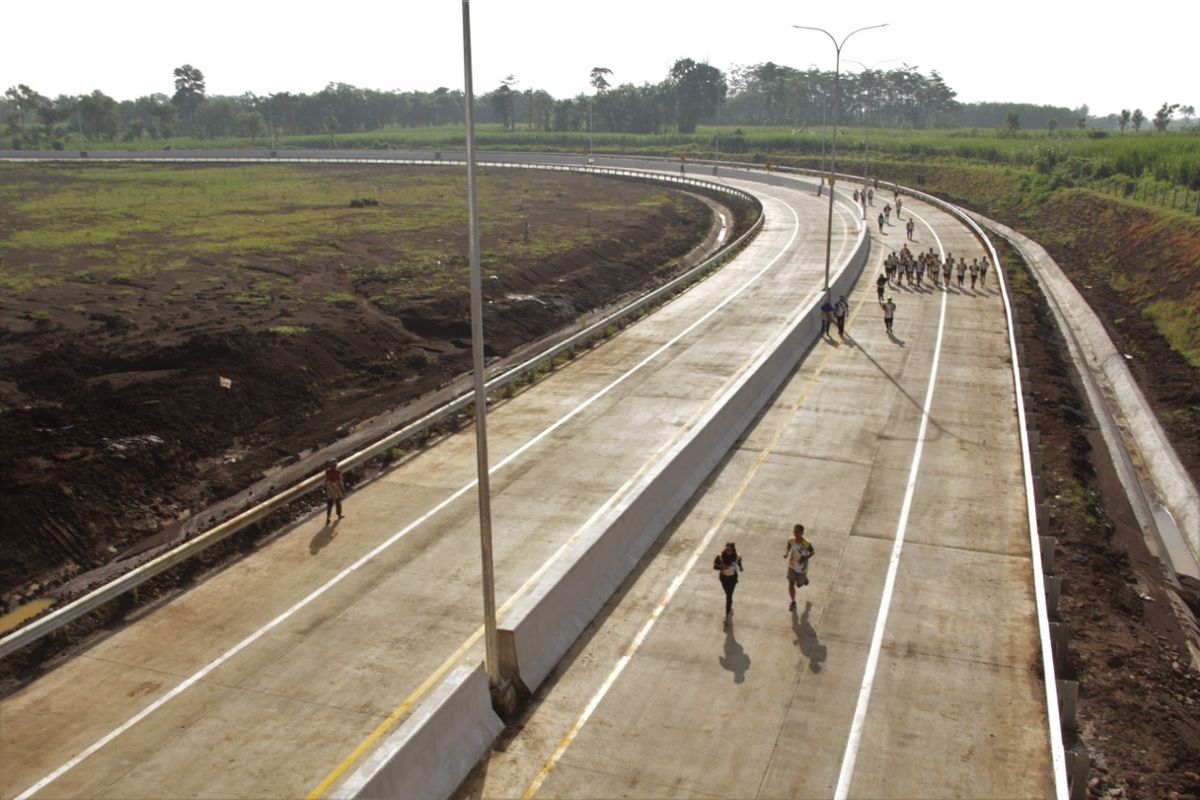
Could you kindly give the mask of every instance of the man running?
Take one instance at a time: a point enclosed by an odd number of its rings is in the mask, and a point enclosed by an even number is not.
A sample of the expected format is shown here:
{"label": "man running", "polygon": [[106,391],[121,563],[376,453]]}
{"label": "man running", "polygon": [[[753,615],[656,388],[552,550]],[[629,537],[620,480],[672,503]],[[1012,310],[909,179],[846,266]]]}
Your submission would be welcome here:
{"label": "man running", "polygon": [[879,213],[877,220],[880,232],[882,233],[884,228],[885,220],[884,213]]}
{"label": "man running", "polygon": [[796,524],[793,530],[793,538],[787,541],[784,557],[788,562],[788,592],[790,600],[789,611],[796,611],[795,591],[797,585],[803,587],[809,583],[807,575],[808,563],[814,553],[813,545],[804,538],[804,525]]}
{"label": "man running", "polygon": [[890,337],[893,333],[893,324],[896,307],[893,297],[888,297],[887,301],[884,305],[884,315],[885,329]]}
{"label": "man running", "polygon": [[830,326],[833,320],[833,316],[834,306],[827,298],[820,308],[820,328],[822,337],[829,337]]}
{"label": "man running", "polygon": [[980,267],[979,266],[978,258],[972,260],[972,262],[969,268],[971,285],[972,290],[975,289]]}
{"label": "man running", "polygon": [[981,286],[986,286],[986,278],[989,266],[988,258],[984,255],[980,267],[980,274]]}
{"label": "man running", "polygon": [[848,314],[848,303],[844,295],[840,295],[834,306],[834,316],[838,329],[839,337],[844,339],[845,322]]}
{"label": "man running", "polygon": [[881,273],[878,277],[876,282],[877,288],[877,294],[879,303],[882,305],[884,301],[884,294],[888,279],[886,273]]}
{"label": "man running", "polygon": [[915,226],[913,218],[910,215],[910,217],[906,224],[906,232],[908,240],[913,240]]}

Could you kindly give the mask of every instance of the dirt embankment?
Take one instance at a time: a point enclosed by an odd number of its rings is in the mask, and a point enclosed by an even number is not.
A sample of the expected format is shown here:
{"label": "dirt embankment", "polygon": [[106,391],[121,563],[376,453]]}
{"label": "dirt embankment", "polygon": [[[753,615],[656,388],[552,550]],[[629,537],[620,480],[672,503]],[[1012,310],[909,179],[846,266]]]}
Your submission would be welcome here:
{"label": "dirt embankment", "polygon": [[[1025,354],[1022,366],[1034,386],[1030,409],[1037,417],[1049,517],[1048,535],[1056,536],[1055,573],[1064,579],[1058,613],[1071,630],[1069,666],[1059,678],[1079,680],[1079,738],[1066,744],[1089,754],[1093,761],[1088,796],[1132,798],[1200,798],[1200,689],[1169,594],[1175,591],[1162,563],[1150,554],[1109,460],[1103,437],[1094,423],[1065,344],[1041,295],[1026,275],[1014,251],[1001,254],[1011,279]],[[1194,587],[1186,597],[1200,614],[1200,587]]]}
{"label": "dirt embankment", "polygon": [[[171,286],[210,275],[210,266],[196,259],[170,274],[170,286],[136,285],[141,301],[119,313],[76,314],[69,309],[95,305],[106,288],[67,282],[22,303],[5,299],[0,332],[0,480],[7,498],[0,531],[0,610],[41,594],[75,575],[107,563],[164,528],[344,435],[353,424],[405,404],[470,369],[469,295],[465,285],[389,307],[371,301],[381,290],[372,260],[395,258],[369,240],[344,242],[328,263],[308,263],[288,279],[345,299],[308,305],[284,326],[268,305],[223,303],[201,293],[189,305],[162,301]],[[703,198],[688,193],[650,213],[629,204],[630,183],[590,178],[586,222],[603,232],[590,243],[543,258],[503,256],[502,242],[484,240],[484,267],[496,277],[485,282],[485,324],[489,357],[498,357],[574,322],[581,314],[665,281],[685,267],[712,228],[713,214]],[[446,263],[465,272],[465,240],[457,252],[447,243]],[[565,198],[555,213],[583,218],[582,205]],[[349,253],[358,269],[350,276],[340,267]],[[752,217],[749,206],[735,208],[742,226]],[[267,263],[258,269],[288,270],[286,263]]]}

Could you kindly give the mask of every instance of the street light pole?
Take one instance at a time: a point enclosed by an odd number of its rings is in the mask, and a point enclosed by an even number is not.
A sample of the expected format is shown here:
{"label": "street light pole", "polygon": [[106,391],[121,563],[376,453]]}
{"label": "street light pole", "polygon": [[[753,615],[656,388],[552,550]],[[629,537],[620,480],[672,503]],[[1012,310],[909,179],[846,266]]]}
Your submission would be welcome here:
{"label": "street light pole", "polygon": [[[863,188],[860,200],[863,220],[867,218],[866,209],[867,205],[866,194],[868,186],[869,156],[869,120],[868,115],[870,108],[864,110],[864,155]],[[863,63],[852,59],[846,59],[850,63],[857,64],[864,69],[864,74],[869,74],[882,64],[889,63],[897,59],[889,59],[879,62],[869,67]],[[873,99],[874,93],[869,93],[869,99]]]}
{"label": "street light pole", "polygon": [[465,103],[470,254],[470,295],[476,435],[478,504],[479,510],[485,638],[485,661],[494,702],[503,706],[508,684],[500,672],[494,582],[489,475],[486,430],[486,414],[487,400],[484,382],[484,350],[482,324],[482,290],[478,202],[476,182],[476,144],[475,140],[469,6],[469,0],[462,0],[463,28]]}
{"label": "street light pole", "polygon": [[840,99],[839,89],[840,53],[847,40],[856,33],[866,30],[886,27],[887,23],[854,29],[839,42],[831,33],[822,28],[800,25],[793,25],[794,28],[821,32],[828,36],[835,46],[835,65],[833,123],[833,131],[831,143],[829,179],[829,200],[827,220],[827,235],[825,261],[825,278],[824,289],[827,301],[830,297],[830,287],[829,283],[831,252],[832,220],[834,200],[834,179],[836,172],[836,144],[838,125],[838,107]]}

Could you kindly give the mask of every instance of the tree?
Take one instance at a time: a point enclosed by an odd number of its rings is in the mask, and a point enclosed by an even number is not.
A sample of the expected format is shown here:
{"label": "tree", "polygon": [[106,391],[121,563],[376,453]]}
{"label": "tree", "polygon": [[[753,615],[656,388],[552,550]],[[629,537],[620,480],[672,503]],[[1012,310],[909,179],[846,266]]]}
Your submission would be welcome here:
{"label": "tree", "polygon": [[1180,104],[1170,104],[1164,102],[1153,118],[1152,123],[1156,131],[1161,132],[1165,132],[1168,128],[1173,117],[1174,112],[1179,108]]}
{"label": "tree", "polygon": [[[37,113],[43,108],[49,106],[49,100],[23,83],[6,90],[4,96],[17,108],[17,113],[9,118],[7,126],[8,132],[14,136],[24,138],[26,118]],[[30,138],[36,140],[37,135],[36,130]]]}
{"label": "tree", "polygon": [[80,97],[78,104],[78,110],[80,117],[80,127],[84,136],[89,140],[104,139],[111,141],[116,138],[119,125],[116,101],[99,90],[95,90],[92,94]]}
{"label": "tree", "polygon": [[205,79],[203,73],[198,69],[190,65],[186,64],[173,70],[175,91],[171,101],[189,124],[193,122],[197,110],[205,98]]}
{"label": "tree", "polygon": [[1135,109],[1131,117],[1131,121],[1135,132],[1140,131],[1140,129],[1145,120],[1145,116],[1141,109]]}
{"label": "tree", "polygon": [[610,85],[605,76],[612,75],[612,70],[605,67],[593,67],[590,72],[590,83],[597,94],[603,93],[609,89]]}
{"label": "tree", "polygon": [[1058,122],[1056,118],[1051,118],[1047,123],[1047,128],[1049,135],[1053,136],[1058,126]]}
{"label": "tree", "polygon": [[1118,125],[1120,130],[1124,132],[1130,123],[1131,117],[1131,113],[1129,109],[1122,109],[1118,118]]}
{"label": "tree", "polygon": [[689,58],[683,58],[676,61],[669,73],[668,82],[674,90],[676,102],[676,121],[680,133],[694,133],[700,117],[713,114],[726,97],[727,84],[722,72],[709,64],[696,62]]}
{"label": "tree", "polygon": [[1014,112],[1009,112],[1006,117],[1005,124],[1005,132],[1009,135],[1015,135],[1020,128],[1020,119],[1018,114]]}
{"label": "tree", "polygon": [[511,73],[501,81],[500,87],[492,93],[492,105],[495,112],[501,119],[505,131],[515,130],[515,92],[511,88],[519,82]]}

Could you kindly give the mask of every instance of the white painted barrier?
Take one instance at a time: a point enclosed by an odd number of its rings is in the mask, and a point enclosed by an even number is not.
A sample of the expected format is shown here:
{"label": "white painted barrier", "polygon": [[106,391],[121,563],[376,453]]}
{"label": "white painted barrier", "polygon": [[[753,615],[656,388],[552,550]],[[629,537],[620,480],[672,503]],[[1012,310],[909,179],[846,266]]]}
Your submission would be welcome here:
{"label": "white painted barrier", "polygon": [[[705,416],[617,501],[594,516],[570,550],[547,572],[540,583],[499,622],[501,671],[525,692],[534,692],[670,522],[792,372],[819,334],[819,308],[824,298],[818,297],[801,310],[790,325],[711,406]],[[853,254],[831,283],[831,294],[846,293],[861,273],[869,252],[869,238],[862,227]]]}
{"label": "white painted barrier", "polygon": [[487,675],[481,663],[473,667],[459,666],[418,706],[411,716],[363,761],[355,772],[337,787],[330,797],[345,800],[353,798],[443,798],[451,794],[483,756],[504,727],[492,708]]}

